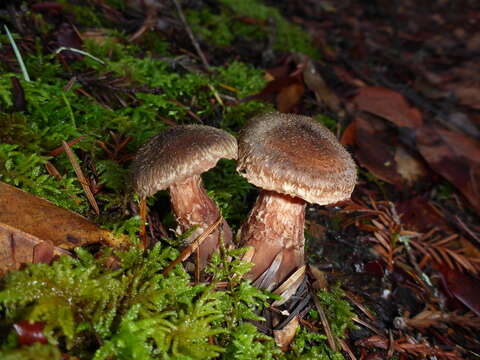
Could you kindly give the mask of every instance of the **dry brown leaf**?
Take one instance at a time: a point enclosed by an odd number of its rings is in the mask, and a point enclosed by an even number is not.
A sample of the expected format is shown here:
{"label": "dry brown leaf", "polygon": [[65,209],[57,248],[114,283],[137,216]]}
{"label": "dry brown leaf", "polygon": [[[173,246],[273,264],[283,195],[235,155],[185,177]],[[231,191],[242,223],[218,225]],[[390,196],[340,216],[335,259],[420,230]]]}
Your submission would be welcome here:
{"label": "dry brown leaf", "polygon": [[467,81],[462,82],[457,82],[448,84],[445,88],[453,92],[460,104],[464,105],[469,106],[475,109],[480,110],[480,84],[473,82]]}
{"label": "dry brown leaf", "polygon": [[304,93],[305,89],[304,84],[298,81],[291,84],[287,86],[282,88],[276,97],[276,102],[277,108],[280,112],[287,113],[291,112],[301,99]]}
{"label": "dry brown leaf", "polygon": [[340,139],[340,143],[345,146],[354,146],[356,142],[356,132],[355,121],[351,121],[348,125],[343,132]]}
{"label": "dry brown leaf", "polygon": [[275,342],[284,352],[288,351],[290,345],[295,337],[296,331],[299,325],[299,321],[298,316],[295,316],[283,329],[279,330],[273,330]]}
{"label": "dry brown leaf", "polygon": [[112,246],[118,246],[123,240],[119,238],[114,238],[112,234],[106,230],[102,229],[79,215],[57,206],[50,202],[35,196],[4,183],[0,182],[0,270],[16,268],[23,262],[42,262],[49,261],[53,255],[64,254],[75,247],[97,242],[105,242]]}
{"label": "dry brown leaf", "polygon": [[431,125],[419,129],[417,133],[417,145],[420,152],[431,168],[441,175],[454,185],[468,200],[478,213],[480,210],[480,142],[463,134]]}
{"label": "dry brown leaf", "polygon": [[411,106],[401,94],[395,91],[386,88],[369,86],[361,87],[358,94],[353,100],[359,109],[373,114],[388,120],[400,127],[406,127],[415,129],[421,127],[423,123],[422,115],[419,110]]}

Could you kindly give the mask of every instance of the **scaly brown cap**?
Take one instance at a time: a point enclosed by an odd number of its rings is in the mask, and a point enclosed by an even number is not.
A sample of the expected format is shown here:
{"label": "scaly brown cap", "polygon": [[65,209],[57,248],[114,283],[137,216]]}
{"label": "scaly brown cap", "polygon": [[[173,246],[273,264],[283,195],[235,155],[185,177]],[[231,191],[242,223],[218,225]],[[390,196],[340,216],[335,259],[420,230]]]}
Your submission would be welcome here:
{"label": "scaly brown cap", "polygon": [[356,182],[356,166],[350,155],[337,140],[335,136],[326,128],[311,118],[294,114],[268,113],[251,119],[240,135],[238,146],[239,157],[237,170],[251,183],[261,188],[301,198],[310,203],[324,205],[348,199],[352,192]]}
{"label": "scaly brown cap", "polygon": [[222,130],[213,127],[201,125],[184,125],[173,127],[163,131],[149,140],[146,144],[141,147],[132,163],[133,183],[134,190],[143,198],[152,195],[161,190],[168,188],[171,184],[184,182],[190,177],[200,174],[215,166],[219,159],[223,158],[232,159],[237,159],[237,141],[233,136]]}

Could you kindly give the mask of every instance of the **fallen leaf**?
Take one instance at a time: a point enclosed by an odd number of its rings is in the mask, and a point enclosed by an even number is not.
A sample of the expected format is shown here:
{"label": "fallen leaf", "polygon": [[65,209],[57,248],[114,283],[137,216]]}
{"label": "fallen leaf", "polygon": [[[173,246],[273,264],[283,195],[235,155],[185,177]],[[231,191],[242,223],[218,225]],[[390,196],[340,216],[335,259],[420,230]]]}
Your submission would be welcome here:
{"label": "fallen leaf", "polygon": [[14,324],[13,326],[17,334],[19,343],[27,346],[31,345],[37,342],[44,344],[49,343],[43,332],[45,325],[41,322],[37,322],[31,323],[27,321],[21,321]]}
{"label": "fallen leaf", "polygon": [[373,117],[366,118],[358,116],[355,120],[355,131],[355,156],[359,163],[370,171],[377,177],[389,183],[400,187],[415,182],[426,175],[426,170],[421,161],[405,150],[402,144],[397,143],[397,136],[395,131],[389,128],[383,120]]}
{"label": "fallen leaf", "polygon": [[423,123],[422,115],[419,110],[411,106],[401,94],[395,91],[386,88],[369,86],[366,86],[359,89],[359,92],[353,100],[359,110],[363,110],[388,120],[400,127],[406,127],[415,129],[421,127]]}
{"label": "fallen leaf", "polygon": [[402,222],[408,229],[425,233],[436,227],[447,231],[451,231],[451,229],[443,215],[427,200],[421,197],[416,197],[400,201],[396,205],[397,209],[402,218]]}
{"label": "fallen leaf", "polygon": [[480,292],[478,292],[478,284],[480,283],[480,279],[472,277],[463,273],[456,271],[445,266],[441,266],[439,269],[442,276],[443,284],[450,293],[454,297],[479,316],[480,316]]}
{"label": "fallen leaf", "polygon": [[328,108],[335,112],[340,111],[340,101],[336,94],[328,87],[323,78],[316,68],[312,60],[309,59],[304,62],[303,74],[303,78],[306,85],[309,89],[313,91],[318,102],[326,104]]}
{"label": "fallen leaf", "polygon": [[290,113],[296,106],[300,101],[304,93],[305,89],[304,85],[299,81],[297,81],[287,86],[282,88],[276,97],[276,101],[277,109],[281,112],[286,113]]}
{"label": "fallen leaf", "polygon": [[57,206],[50,202],[30,194],[7,184],[0,182],[0,270],[5,270],[17,268],[23,263],[38,262],[49,262],[55,255],[68,254],[68,250],[95,242],[104,242],[111,246],[119,246],[125,239],[113,236],[109,231],[101,229],[96,225],[79,215]]}
{"label": "fallen leaf", "polygon": [[299,323],[298,316],[295,316],[283,329],[279,330],[273,330],[275,342],[281,349],[283,352],[287,352],[295,336]]}
{"label": "fallen leaf", "polygon": [[394,159],[396,166],[396,170],[407,183],[408,184],[412,184],[421,179],[422,178],[426,177],[427,173],[425,166],[402,146],[397,146],[395,150]]}
{"label": "fallen leaf", "polygon": [[461,133],[459,133],[432,125],[423,127],[417,131],[417,145],[421,154],[428,163],[432,169],[452,183],[465,196],[476,211],[480,211],[480,142]]}
{"label": "fallen leaf", "polygon": [[463,81],[461,82],[456,82],[448,84],[445,88],[453,92],[453,93],[458,100],[460,104],[464,105],[469,106],[475,109],[480,110],[480,84],[468,81]]}
{"label": "fallen leaf", "polygon": [[355,121],[351,121],[348,125],[343,132],[340,139],[340,143],[345,146],[354,146],[356,142],[356,130]]}
{"label": "fallen leaf", "polygon": [[12,90],[13,106],[12,110],[16,112],[19,111],[25,111],[27,108],[27,103],[24,90],[18,78],[14,76],[13,76],[9,79],[11,80]]}

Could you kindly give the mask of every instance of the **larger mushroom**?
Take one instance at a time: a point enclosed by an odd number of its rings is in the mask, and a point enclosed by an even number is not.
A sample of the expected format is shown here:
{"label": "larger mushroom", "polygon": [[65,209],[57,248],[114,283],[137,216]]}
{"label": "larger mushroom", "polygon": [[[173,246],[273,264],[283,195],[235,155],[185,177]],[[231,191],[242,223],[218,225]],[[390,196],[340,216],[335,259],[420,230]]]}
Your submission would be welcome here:
{"label": "larger mushroom", "polygon": [[251,183],[262,189],[247,220],[241,227],[240,238],[242,245],[253,246],[255,250],[251,260],[254,265],[248,277],[254,280],[262,276],[269,279],[259,286],[270,288],[281,283],[298,268],[304,264],[304,235],[305,207],[307,202],[322,205],[338,202],[349,198],[356,183],[356,167],[350,155],[329,130],[309,117],[291,114],[270,113],[252,118],[241,132],[238,145],[239,154],[237,170]]}
{"label": "larger mushroom", "polygon": [[[194,239],[219,218],[220,214],[218,206],[207,194],[202,184],[201,174],[214,167],[221,158],[237,159],[237,141],[233,136],[222,130],[208,126],[200,125],[185,125],[173,127],[163,131],[149,140],[138,152],[132,164],[133,180],[133,187],[141,199],[148,197],[163,189],[169,189],[173,211],[183,233],[194,226],[198,227],[189,237],[190,242]],[[226,245],[232,244],[232,234],[227,222],[223,219],[221,225],[205,239],[199,248],[200,254],[200,265],[202,269],[210,256],[218,247],[221,234]]]}

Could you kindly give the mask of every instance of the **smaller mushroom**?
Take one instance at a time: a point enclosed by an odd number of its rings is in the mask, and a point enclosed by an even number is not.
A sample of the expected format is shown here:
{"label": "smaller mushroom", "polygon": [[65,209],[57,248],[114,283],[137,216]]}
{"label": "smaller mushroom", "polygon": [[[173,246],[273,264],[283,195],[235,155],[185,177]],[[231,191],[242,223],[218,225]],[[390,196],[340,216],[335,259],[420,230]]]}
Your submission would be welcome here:
{"label": "smaller mushroom", "polygon": [[[161,190],[169,188],[172,207],[182,233],[197,225],[197,228],[186,241],[191,242],[220,217],[220,212],[218,206],[207,194],[203,187],[200,175],[214,167],[221,158],[232,159],[237,159],[237,142],[233,136],[222,130],[213,127],[201,125],[184,125],[173,127],[163,131],[149,140],[138,152],[132,164],[133,180],[133,187],[142,200]],[[220,237],[223,233],[224,244],[228,245],[232,243],[232,231],[223,219],[221,225],[205,239],[199,248],[200,254],[200,268],[204,267],[210,256],[218,247]]]}
{"label": "smaller mushroom", "polygon": [[242,245],[254,247],[255,251],[251,260],[254,265],[249,275],[252,280],[256,280],[259,287],[270,289],[282,282],[298,268],[304,264],[304,237],[305,207],[307,202],[324,205],[348,199],[352,193],[356,180],[356,167],[350,155],[329,130],[309,117],[291,114],[269,113],[252,118],[240,134],[238,146],[239,155],[237,170],[251,183],[262,189],[247,220],[240,229],[240,241]]}

